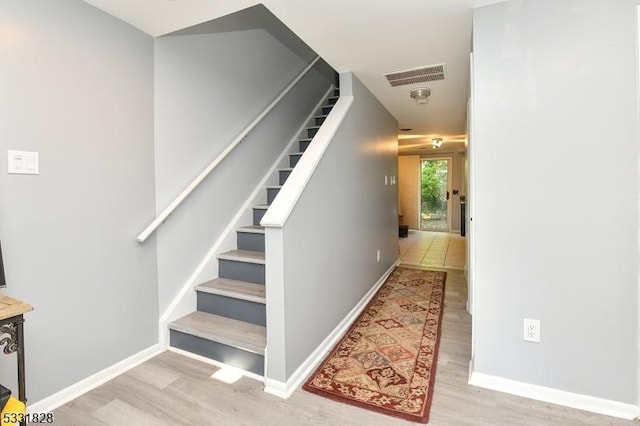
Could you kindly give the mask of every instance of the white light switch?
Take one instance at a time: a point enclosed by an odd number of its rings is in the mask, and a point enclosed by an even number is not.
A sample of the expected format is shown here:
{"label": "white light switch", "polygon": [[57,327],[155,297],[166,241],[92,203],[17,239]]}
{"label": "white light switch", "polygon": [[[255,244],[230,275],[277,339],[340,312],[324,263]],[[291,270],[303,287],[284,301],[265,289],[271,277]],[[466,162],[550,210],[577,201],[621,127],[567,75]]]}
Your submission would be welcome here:
{"label": "white light switch", "polygon": [[8,174],[39,174],[39,152],[34,152],[22,151],[8,150]]}

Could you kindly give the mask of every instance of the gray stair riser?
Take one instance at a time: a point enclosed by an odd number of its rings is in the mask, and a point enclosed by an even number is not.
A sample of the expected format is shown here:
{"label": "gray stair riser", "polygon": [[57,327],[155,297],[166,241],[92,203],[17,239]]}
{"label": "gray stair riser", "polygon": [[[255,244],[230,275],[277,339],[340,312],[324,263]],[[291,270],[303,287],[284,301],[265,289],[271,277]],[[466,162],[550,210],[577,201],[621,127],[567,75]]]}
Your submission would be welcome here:
{"label": "gray stair riser", "polygon": [[340,90],[341,89],[338,88],[334,89],[333,96],[340,96]]}
{"label": "gray stair riser", "polygon": [[327,104],[330,105],[335,105],[336,101],[337,103],[338,98],[336,97],[331,97],[327,99]]}
{"label": "gray stair riser", "polygon": [[205,292],[197,292],[197,310],[203,312],[209,313],[259,325],[266,326],[266,313],[265,304],[248,301]]}
{"label": "gray stair riser", "polygon": [[317,126],[322,125],[326,118],[327,117],[316,117],[315,120],[315,125]]}
{"label": "gray stair riser", "polygon": [[259,225],[262,218],[266,212],[266,209],[253,209],[253,225]]}
{"label": "gray stair riser", "polygon": [[292,168],[294,168],[297,164],[299,161],[301,157],[301,155],[290,155],[289,158],[289,166]]}
{"label": "gray stair riser", "polygon": [[280,190],[280,188],[267,188],[267,204],[271,205],[270,204],[272,203],[279,192]]}
{"label": "gray stair riser", "polygon": [[284,185],[291,172],[292,171],[287,170],[285,171],[279,171],[279,185]]}
{"label": "gray stair riser", "polygon": [[299,151],[301,152],[305,152],[311,142],[310,140],[301,140],[303,141],[299,141]]}
{"label": "gray stair riser", "polygon": [[170,342],[171,346],[191,352],[223,363],[235,367],[260,375],[264,375],[264,356],[256,354],[188,334],[173,330],[170,330]]}
{"label": "gray stair riser", "polygon": [[319,129],[317,128],[308,128],[307,130],[307,134],[308,138],[313,138],[315,136]]}
{"label": "gray stair riser", "polygon": [[322,114],[325,115],[329,114],[333,107],[332,105],[327,105],[329,106],[323,106],[322,109]]}
{"label": "gray stair riser", "polygon": [[219,277],[223,278],[227,278],[259,284],[265,284],[265,265],[246,262],[223,259],[218,259],[219,265]]}
{"label": "gray stair riser", "polygon": [[237,232],[237,248],[241,250],[245,250],[261,252],[265,251],[265,234],[255,233],[241,232]]}

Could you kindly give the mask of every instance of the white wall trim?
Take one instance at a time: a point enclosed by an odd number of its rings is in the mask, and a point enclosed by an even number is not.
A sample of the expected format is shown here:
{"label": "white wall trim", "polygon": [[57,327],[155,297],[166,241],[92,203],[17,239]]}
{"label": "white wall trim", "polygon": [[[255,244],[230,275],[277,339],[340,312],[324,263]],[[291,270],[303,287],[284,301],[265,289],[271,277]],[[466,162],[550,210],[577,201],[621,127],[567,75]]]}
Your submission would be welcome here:
{"label": "white wall trim", "polygon": [[[637,56],[636,82],[637,86],[637,99],[636,104],[638,109],[640,110],[640,6],[637,6],[636,32],[637,40],[636,52]],[[637,372],[636,372],[638,391],[638,404],[640,407],[640,338],[637,343],[638,344],[637,363]],[[639,138],[637,145],[637,150],[638,158],[640,161],[640,116],[637,116],[637,134]],[[640,331],[640,292],[638,292],[638,328]],[[640,229],[638,229],[638,240],[640,243]],[[640,288],[640,272],[639,270],[638,285]],[[640,217],[640,206],[638,206],[637,216],[638,214]],[[638,177],[638,183],[640,183],[640,174]]]}
{"label": "white wall trim", "polygon": [[634,419],[640,415],[640,408],[633,405],[605,399],[526,383],[507,379],[476,372],[471,372],[469,380],[469,384],[475,386],[481,387],[550,403],[610,416],[626,419]]}
{"label": "white wall trim", "polygon": [[361,313],[383,284],[394,269],[400,264],[399,258],[391,266],[370,289],[357,304],[320,344],[298,368],[286,382],[265,378],[265,392],[288,400],[295,390],[299,388],[306,378],[311,374],[344,334]]}
{"label": "white wall trim", "polygon": [[284,399],[288,399],[291,395],[296,389],[295,387],[289,385],[289,381],[283,382],[273,379],[265,378],[264,384],[265,382],[264,392],[275,396]]}
{"label": "white wall trim", "polygon": [[467,175],[466,198],[466,212],[465,216],[466,228],[466,262],[465,267],[468,293],[467,302],[467,310],[472,317],[471,326],[471,357],[474,358],[475,352],[475,342],[476,338],[475,331],[477,327],[476,323],[477,319],[475,313],[477,293],[475,257],[475,248],[476,242],[474,216],[475,218],[475,198],[476,176],[475,153],[476,149],[475,130],[475,110],[474,55],[472,51],[469,55],[469,94],[467,106],[467,159]]}
{"label": "white wall trim", "polygon": [[169,336],[168,323],[195,310],[195,296],[191,294],[198,278],[205,268],[215,257],[233,232],[239,227],[240,223],[255,203],[256,198],[263,193],[264,188],[268,181],[275,173],[279,166],[289,153],[292,147],[299,139],[299,134],[304,131],[326,99],[335,88],[332,84],[295,133],[285,148],[238,210],[227,226],[172,300],[159,319],[159,341],[164,349],[169,348]]}
{"label": "white wall trim", "polygon": [[159,343],[154,345],[135,354],[121,361],[67,387],[33,404],[28,404],[28,412],[50,412],[57,408],[124,373],[164,351]]}
{"label": "white wall trim", "polygon": [[448,227],[447,232],[452,233],[451,226],[453,218],[453,197],[452,193],[453,189],[453,156],[450,157],[446,157],[447,162],[448,166],[447,175],[447,193],[449,193],[449,197],[447,200],[447,210],[448,208],[447,217],[447,223]]}

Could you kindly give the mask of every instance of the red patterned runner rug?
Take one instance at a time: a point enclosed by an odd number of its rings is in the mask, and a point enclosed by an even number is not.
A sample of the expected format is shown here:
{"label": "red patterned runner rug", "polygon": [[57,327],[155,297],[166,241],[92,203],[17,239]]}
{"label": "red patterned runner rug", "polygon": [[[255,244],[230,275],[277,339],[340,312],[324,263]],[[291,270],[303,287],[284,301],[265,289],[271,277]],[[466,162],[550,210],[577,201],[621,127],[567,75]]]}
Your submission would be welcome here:
{"label": "red patterned runner rug", "polygon": [[331,399],[407,420],[424,423],[428,422],[433,390],[443,310],[446,273],[398,267],[392,273],[354,324],[304,385],[303,389]]}

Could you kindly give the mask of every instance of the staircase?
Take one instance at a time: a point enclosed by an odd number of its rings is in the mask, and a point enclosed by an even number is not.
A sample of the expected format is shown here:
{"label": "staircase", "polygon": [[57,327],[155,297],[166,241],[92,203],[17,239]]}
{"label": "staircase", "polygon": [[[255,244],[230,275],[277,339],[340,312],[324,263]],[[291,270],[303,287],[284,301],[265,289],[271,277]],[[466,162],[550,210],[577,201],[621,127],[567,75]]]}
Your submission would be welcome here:
{"label": "staircase", "polygon": [[302,156],[339,97],[339,92],[336,88],[326,100],[298,141],[298,150],[289,154],[289,167],[278,170],[278,186],[266,186],[267,196],[267,204],[253,206],[253,224],[236,229],[237,249],[224,253],[218,254],[219,278],[194,286],[197,293],[197,311],[187,315],[169,324],[171,346],[193,353],[263,376],[266,341],[265,253],[265,230],[260,225],[260,221]]}

